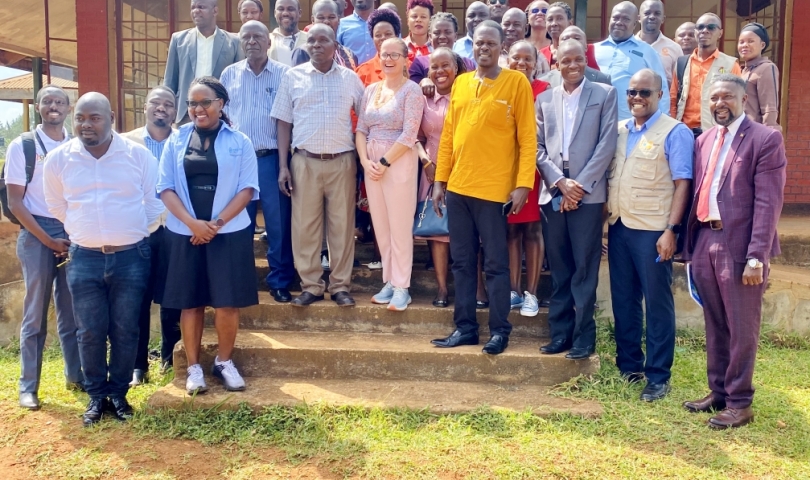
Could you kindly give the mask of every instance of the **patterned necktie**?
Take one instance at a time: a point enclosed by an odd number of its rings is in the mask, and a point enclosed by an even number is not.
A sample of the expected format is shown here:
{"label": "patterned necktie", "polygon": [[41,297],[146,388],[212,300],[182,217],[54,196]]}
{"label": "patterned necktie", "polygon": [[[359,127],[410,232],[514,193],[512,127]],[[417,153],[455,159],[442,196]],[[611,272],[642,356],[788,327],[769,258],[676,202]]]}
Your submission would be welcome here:
{"label": "patterned necktie", "polygon": [[709,197],[717,164],[725,139],[725,135],[729,130],[725,127],[721,127],[719,138],[716,139],[711,155],[710,160],[704,175],[701,185],[698,198],[697,217],[700,221],[705,221],[709,215]]}

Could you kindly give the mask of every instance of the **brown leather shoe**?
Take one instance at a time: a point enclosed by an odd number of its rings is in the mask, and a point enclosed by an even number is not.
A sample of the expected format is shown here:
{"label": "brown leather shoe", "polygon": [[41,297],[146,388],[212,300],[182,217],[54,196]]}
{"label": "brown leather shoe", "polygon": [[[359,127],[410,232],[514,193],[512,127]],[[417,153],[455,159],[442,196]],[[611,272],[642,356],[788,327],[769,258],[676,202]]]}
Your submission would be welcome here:
{"label": "brown leather shoe", "polygon": [[720,429],[735,428],[743,426],[753,421],[754,419],[754,414],[751,406],[740,409],[730,408],[726,408],[719,413],[708,420],[708,425],[713,429]]}
{"label": "brown leather shoe", "polygon": [[726,408],[725,400],[718,400],[710,393],[709,395],[699,400],[683,402],[683,407],[692,413],[717,411]]}
{"label": "brown leather shoe", "polygon": [[342,291],[331,295],[331,299],[340,307],[346,307],[355,306],[356,304],[355,300],[351,296],[348,292]]}
{"label": "brown leather shoe", "polygon": [[297,307],[304,307],[316,302],[324,299],[324,295],[317,296],[309,292],[304,292],[294,299],[291,303],[292,306]]}

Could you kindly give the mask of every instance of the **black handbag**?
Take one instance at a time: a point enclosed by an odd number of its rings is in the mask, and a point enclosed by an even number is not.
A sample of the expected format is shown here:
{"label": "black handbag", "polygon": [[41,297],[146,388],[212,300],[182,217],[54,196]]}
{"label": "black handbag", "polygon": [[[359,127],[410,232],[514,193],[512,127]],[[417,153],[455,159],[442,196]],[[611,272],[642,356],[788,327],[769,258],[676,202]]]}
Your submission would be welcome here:
{"label": "black handbag", "polygon": [[432,197],[433,187],[432,185],[427,192],[427,196],[425,200],[417,203],[416,213],[413,228],[413,235],[422,237],[445,236],[449,234],[447,211],[446,205],[440,206],[442,214],[441,219],[437,216],[433,208],[433,201]]}

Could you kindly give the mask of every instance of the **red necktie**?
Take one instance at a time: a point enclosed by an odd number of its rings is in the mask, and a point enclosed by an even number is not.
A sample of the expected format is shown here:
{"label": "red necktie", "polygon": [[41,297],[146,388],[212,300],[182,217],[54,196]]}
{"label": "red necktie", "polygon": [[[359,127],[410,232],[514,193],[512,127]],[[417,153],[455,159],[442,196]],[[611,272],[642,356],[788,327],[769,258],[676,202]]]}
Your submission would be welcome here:
{"label": "red necktie", "polygon": [[724,143],[725,135],[729,129],[721,126],[719,138],[715,141],[715,145],[712,150],[711,157],[702,181],[698,197],[697,218],[701,221],[706,221],[709,215],[709,197],[718,160]]}

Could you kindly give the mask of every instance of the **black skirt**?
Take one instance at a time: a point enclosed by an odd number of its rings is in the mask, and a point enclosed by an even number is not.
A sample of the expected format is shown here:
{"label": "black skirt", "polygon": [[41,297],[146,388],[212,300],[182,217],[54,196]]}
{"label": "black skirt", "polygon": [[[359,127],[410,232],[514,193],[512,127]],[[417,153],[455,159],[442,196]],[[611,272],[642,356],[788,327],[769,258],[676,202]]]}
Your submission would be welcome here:
{"label": "black skirt", "polygon": [[258,304],[257,280],[253,250],[253,229],[249,227],[239,231],[230,233],[218,234],[207,244],[195,246],[190,243],[190,236],[178,234],[166,229],[164,247],[167,254],[167,267],[161,303],[163,307],[178,309],[187,309],[208,306],[215,308],[242,308]]}

